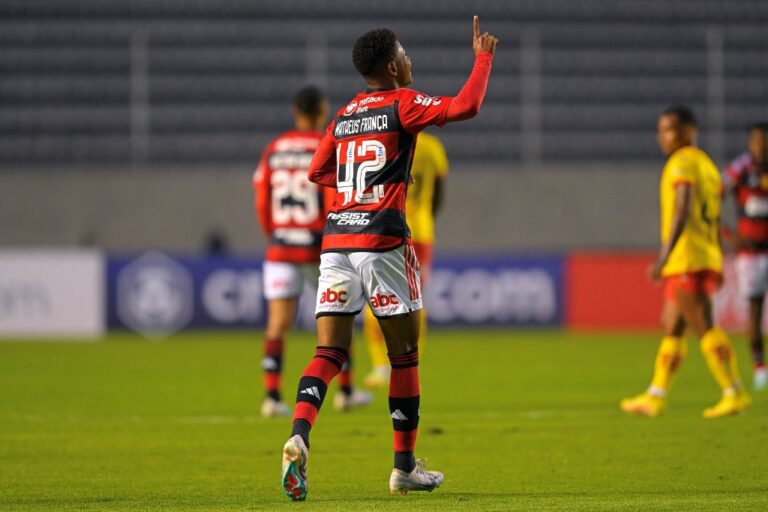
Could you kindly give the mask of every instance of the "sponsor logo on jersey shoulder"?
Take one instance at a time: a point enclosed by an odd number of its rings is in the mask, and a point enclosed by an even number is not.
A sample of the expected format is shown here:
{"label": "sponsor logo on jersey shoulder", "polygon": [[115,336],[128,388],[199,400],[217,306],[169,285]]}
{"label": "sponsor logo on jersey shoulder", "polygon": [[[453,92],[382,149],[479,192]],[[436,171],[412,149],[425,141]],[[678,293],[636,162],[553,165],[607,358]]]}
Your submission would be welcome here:
{"label": "sponsor logo on jersey shoulder", "polygon": [[365,98],[360,101],[357,110],[356,108],[356,113],[360,113],[368,111],[369,107],[368,105],[371,103],[380,102],[385,98],[382,96],[373,96],[371,97]]}
{"label": "sponsor logo on jersey shoulder", "polygon": [[357,108],[358,106],[358,102],[356,101],[352,101],[352,102],[348,104],[345,110],[343,115],[348,116],[353,114]]}
{"label": "sponsor logo on jersey shoulder", "polygon": [[437,106],[441,104],[441,100],[439,98],[426,96],[419,94],[414,98],[414,103],[421,105],[425,107],[430,106]]}
{"label": "sponsor logo on jersey shoulder", "polygon": [[370,223],[370,212],[350,212],[334,213],[332,212],[328,214],[328,220],[334,221],[337,225],[358,226],[364,226]]}
{"label": "sponsor logo on jersey shoulder", "polygon": [[321,293],[320,304],[333,303],[337,302],[341,304],[345,304],[347,302],[348,292],[344,290],[336,291],[328,288]]}
{"label": "sponsor logo on jersey shoulder", "polygon": [[360,106],[364,106],[369,104],[370,103],[378,102],[383,100],[385,98],[382,96],[371,96],[360,101]]}
{"label": "sponsor logo on jersey shoulder", "polygon": [[371,297],[371,306],[375,308],[381,308],[386,307],[392,305],[398,305],[401,303],[397,300],[397,296],[394,294],[376,294]]}

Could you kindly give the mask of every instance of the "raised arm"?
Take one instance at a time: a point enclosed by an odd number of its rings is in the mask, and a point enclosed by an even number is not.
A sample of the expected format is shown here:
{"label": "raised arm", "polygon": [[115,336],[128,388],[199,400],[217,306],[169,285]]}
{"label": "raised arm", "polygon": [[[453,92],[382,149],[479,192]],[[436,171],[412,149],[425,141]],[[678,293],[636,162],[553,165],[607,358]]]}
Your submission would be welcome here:
{"label": "raised arm", "polygon": [[431,97],[412,90],[407,90],[403,94],[403,100],[399,107],[399,114],[405,130],[411,133],[417,133],[431,125],[442,126],[448,122],[462,121],[475,116],[479,111],[484,98],[491,70],[491,66],[498,39],[487,33],[479,34],[479,18],[475,16],[473,22],[473,50],[475,54],[475,63],[471,74],[458,94],[454,97],[445,96]]}
{"label": "raised arm", "polygon": [[473,17],[473,50],[476,57],[473,69],[467,81],[457,96],[452,99],[446,112],[445,122],[450,122],[466,120],[478,114],[485,95],[493,58],[498,39],[487,32],[480,34],[478,16]]}

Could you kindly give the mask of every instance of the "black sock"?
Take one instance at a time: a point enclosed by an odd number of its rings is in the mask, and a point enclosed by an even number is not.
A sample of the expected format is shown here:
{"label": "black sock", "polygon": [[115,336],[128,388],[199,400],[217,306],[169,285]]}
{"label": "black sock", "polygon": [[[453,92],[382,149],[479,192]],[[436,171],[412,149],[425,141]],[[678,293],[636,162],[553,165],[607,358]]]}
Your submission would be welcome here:
{"label": "black sock", "polygon": [[352,385],[351,366],[352,364],[351,357],[348,355],[347,359],[343,365],[341,370],[338,376],[339,388],[342,393],[347,397],[351,396],[352,392]]}
{"label": "black sock", "polygon": [[394,467],[405,472],[410,473],[414,469],[416,465],[414,453],[411,451],[407,451],[403,452],[394,452]]}
{"label": "black sock", "polygon": [[277,390],[271,390],[267,392],[267,396],[272,399],[276,401],[281,401],[281,396],[279,391]]}
{"label": "black sock", "polygon": [[303,419],[296,419],[293,423],[291,434],[291,438],[295,435],[300,435],[302,438],[307,448],[309,448],[309,435],[311,427],[310,423]]}
{"label": "black sock", "polygon": [[763,342],[762,337],[750,340],[750,345],[753,358],[753,362],[755,366],[760,366],[764,364]]}

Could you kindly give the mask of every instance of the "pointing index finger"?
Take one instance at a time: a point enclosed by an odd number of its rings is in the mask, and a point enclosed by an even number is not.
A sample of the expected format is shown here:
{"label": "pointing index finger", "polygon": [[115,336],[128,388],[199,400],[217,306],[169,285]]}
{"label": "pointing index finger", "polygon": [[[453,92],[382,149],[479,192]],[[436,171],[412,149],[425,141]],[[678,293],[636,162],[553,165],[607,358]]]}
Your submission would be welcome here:
{"label": "pointing index finger", "polygon": [[479,19],[477,15],[475,15],[473,19],[473,35],[476,39],[479,35]]}

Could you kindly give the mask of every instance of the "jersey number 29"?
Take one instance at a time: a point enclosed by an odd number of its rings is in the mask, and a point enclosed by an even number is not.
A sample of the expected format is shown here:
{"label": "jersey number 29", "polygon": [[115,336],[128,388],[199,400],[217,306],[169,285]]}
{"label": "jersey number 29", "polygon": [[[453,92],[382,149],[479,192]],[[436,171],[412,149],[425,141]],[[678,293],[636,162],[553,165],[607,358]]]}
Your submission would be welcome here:
{"label": "jersey number 29", "polygon": [[274,221],[279,224],[287,224],[291,222],[301,225],[309,224],[318,218],[319,206],[317,187],[307,179],[304,169],[294,171],[283,169],[277,169],[272,172],[271,178],[272,194],[272,216]]}

